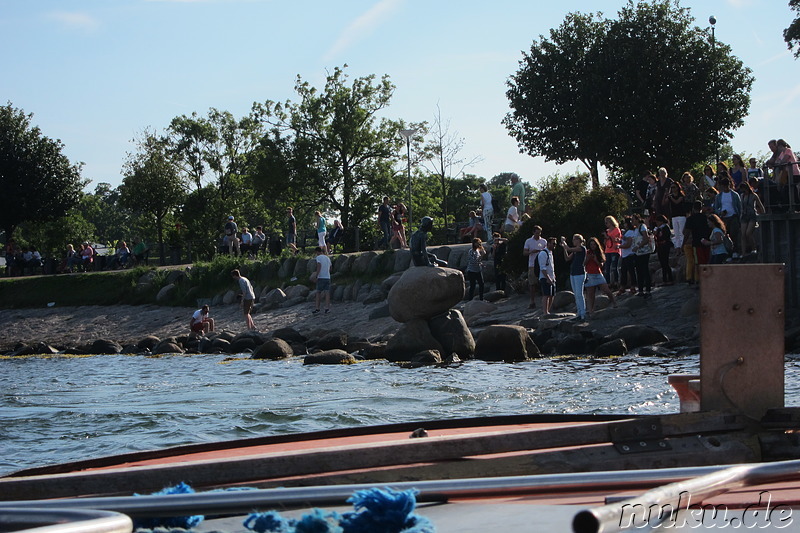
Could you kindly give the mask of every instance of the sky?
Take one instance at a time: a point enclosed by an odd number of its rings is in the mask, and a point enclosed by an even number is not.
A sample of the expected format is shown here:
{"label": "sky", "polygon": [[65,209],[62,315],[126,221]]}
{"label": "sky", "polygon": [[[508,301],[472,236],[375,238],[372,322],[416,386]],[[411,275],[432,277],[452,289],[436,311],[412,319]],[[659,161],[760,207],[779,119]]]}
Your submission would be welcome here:
{"label": "sky", "polygon": [[[384,116],[409,122],[433,121],[438,109],[451,132],[464,139],[463,157],[481,159],[465,171],[488,179],[502,172],[515,172],[530,184],[556,172],[565,175],[585,170],[579,162],[560,165],[521,153],[501,122],[509,110],[505,84],[532,42],[560,24],[568,12],[601,12],[613,18],[625,0],[566,0],[559,2],[508,0],[447,2],[438,0],[109,0],[0,0],[0,100],[34,115],[33,121],[47,137],[60,139],[69,160],[84,163],[82,177],[90,179],[89,191],[102,181],[119,186],[126,154],[135,148],[130,141],[146,129],[163,131],[174,117],[217,108],[242,118],[255,102],[297,100],[294,85],[297,76],[321,88],[328,72],[347,63],[350,77],[388,74],[396,89]],[[707,27],[709,14],[716,16],[715,38],[728,44],[755,76],[750,113],[732,141],[734,150],[748,156],[765,153],[769,138],[784,138],[790,143],[800,143],[795,125],[800,102],[800,60],[794,60],[781,35],[796,15],[785,0],[683,0],[680,5],[690,8],[698,26]]]}

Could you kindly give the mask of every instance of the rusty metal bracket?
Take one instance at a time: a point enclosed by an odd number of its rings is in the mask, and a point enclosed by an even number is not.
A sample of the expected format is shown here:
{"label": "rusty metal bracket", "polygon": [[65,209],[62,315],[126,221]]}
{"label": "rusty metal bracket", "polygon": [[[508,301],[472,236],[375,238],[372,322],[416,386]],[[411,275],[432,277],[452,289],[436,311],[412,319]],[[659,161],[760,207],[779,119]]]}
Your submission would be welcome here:
{"label": "rusty metal bracket", "polygon": [[665,451],[672,450],[672,447],[669,441],[665,439],[643,439],[638,441],[618,442],[613,443],[616,450],[622,455],[648,452]]}
{"label": "rusty metal bracket", "polygon": [[652,417],[609,424],[609,436],[612,443],[646,440],[659,439],[663,437],[663,430],[661,421],[659,417]]}

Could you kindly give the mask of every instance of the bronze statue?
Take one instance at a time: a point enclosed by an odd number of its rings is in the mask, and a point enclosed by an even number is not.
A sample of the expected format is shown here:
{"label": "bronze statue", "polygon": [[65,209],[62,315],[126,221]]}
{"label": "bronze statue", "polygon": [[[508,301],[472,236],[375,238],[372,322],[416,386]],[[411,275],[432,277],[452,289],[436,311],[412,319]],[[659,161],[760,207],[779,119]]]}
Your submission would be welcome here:
{"label": "bronze statue", "polygon": [[410,248],[412,256],[412,261],[415,266],[447,266],[447,262],[443,260],[438,259],[435,254],[427,252],[426,246],[427,244],[427,233],[432,229],[433,219],[426,216],[421,219],[419,228],[412,236],[410,242]]}

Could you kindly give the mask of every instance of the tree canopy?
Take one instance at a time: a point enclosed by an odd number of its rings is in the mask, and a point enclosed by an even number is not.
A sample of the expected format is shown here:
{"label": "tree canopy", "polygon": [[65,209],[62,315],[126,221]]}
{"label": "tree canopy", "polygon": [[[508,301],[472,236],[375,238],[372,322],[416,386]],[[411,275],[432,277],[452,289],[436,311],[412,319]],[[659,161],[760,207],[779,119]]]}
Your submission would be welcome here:
{"label": "tree canopy", "polygon": [[657,0],[635,3],[629,0],[614,19],[605,19],[599,14],[569,13],[561,25],[533,42],[529,53],[524,53],[518,71],[509,78],[507,94],[512,111],[505,116],[504,123],[522,151],[560,163],[578,159],[589,169],[594,187],[598,186],[598,166],[602,165],[612,170],[634,172],[659,166],[679,170],[713,156],[718,146],[730,138],[734,130],[742,125],[750,104],[751,73],[724,43],[711,40],[707,30],[696,27],[689,10],[680,6],[678,0]]}
{"label": "tree canopy", "polygon": [[784,30],[783,36],[790,50],[793,50],[795,58],[800,57],[800,46],[794,51],[794,45],[800,45],[800,0],[789,0],[789,7],[798,13],[798,14],[792,22],[789,27]]}
{"label": "tree canopy", "polygon": [[62,216],[78,201],[84,183],[80,177],[81,164],[72,164],[62,152],[63,144],[58,140],[51,139],[43,135],[39,128],[31,125],[32,116],[8,104],[0,108],[0,192],[0,228],[4,230],[7,239],[11,238],[16,227],[23,222],[45,222]]}

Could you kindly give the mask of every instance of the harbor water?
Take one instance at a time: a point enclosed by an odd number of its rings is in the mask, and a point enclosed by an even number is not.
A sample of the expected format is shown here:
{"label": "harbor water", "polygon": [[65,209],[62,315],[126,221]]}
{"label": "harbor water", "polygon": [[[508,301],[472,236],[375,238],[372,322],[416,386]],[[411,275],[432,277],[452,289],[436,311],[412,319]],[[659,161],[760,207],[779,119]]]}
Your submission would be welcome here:
{"label": "harbor water", "polygon": [[[88,357],[46,357],[0,358],[0,475],[29,467],[168,446],[356,426],[448,418],[535,413],[640,414],[678,413],[678,398],[666,381],[669,374],[699,373],[699,358],[626,357],[609,359],[549,358],[514,364],[469,361],[457,366],[408,369],[383,361],[368,361],[349,366],[303,366],[301,357],[282,361],[253,360],[215,355],[144,357],[108,355]],[[800,356],[788,355],[786,365],[786,406],[800,404]]]}

